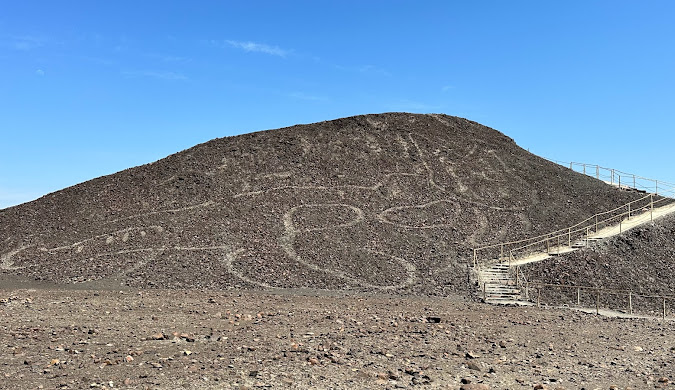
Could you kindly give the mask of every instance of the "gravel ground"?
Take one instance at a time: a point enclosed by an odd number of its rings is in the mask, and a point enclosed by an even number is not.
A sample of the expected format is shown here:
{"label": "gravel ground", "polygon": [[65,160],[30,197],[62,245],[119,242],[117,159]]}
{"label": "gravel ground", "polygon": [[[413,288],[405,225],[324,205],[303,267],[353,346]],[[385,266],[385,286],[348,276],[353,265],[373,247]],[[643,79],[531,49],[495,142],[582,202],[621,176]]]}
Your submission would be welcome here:
{"label": "gravel ground", "polygon": [[564,310],[488,306],[451,297],[429,298],[335,293],[324,291],[233,292],[156,290],[147,291],[63,290],[42,289],[0,290],[0,341],[4,351],[0,356],[1,389],[79,389],[83,388],[176,389],[258,389],[262,388],[335,389],[383,389],[406,388],[479,389],[630,389],[674,388],[675,322],[613,319]]}

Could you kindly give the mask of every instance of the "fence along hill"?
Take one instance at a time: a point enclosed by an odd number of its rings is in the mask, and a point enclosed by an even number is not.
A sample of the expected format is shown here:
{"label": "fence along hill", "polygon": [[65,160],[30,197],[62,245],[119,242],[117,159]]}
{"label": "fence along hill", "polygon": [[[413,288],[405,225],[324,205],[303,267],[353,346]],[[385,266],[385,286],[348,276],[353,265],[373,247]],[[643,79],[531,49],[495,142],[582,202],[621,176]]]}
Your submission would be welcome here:
{"label": "fence along hill", "polygon": [[564,227],[637,198],[639,194],[623,191],[535,156],[498,131],[456,116],[398,113],[359,116],[217,139],[172,155],[158,161],[78,184],[25,204],[0,211],[0,267],[3,278],[71,284],[128,286],[140,288],[301,288],[365,290],[409,294],[465,294],[469,290],[466,264],[471,261],[473,246],[541,234]]}

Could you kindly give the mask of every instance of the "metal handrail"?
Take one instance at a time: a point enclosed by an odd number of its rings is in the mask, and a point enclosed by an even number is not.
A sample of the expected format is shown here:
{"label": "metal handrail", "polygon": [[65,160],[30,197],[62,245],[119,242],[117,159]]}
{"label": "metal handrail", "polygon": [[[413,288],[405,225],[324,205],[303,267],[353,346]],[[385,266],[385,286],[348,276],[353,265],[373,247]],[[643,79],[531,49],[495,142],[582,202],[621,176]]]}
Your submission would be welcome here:
{"label": "metal handrail", "polygon": [[[661,315],[664,320],[667,315],[667,301],[675,302],[675,296],[669,295],[650,295],[641,293],[637,293],[632,290],[616,289],[607,289],[599,287],[585,286],[579,286],[560,284],[556,284],[533,282],[529,282],[524,285],[527,294],[529,295],[529,288],[537,288],[537,306],[541,306],[541,291],[545,288],[555,288],[573,290],[577,290],[577,305],[580,305],[580,294],[581,290],[592,291],[596,294],[596,306],[595,304],[596,313],[599,314],[600,306],[600,294],[623,295],[628,295],[628,313],[633,316],[633,298],[637,297],[649,299],[658,299],[662,302]],[[610,310],[620,310],[615,308],[613,309],[610,306]]]}
{"label": "metal handrail", "polygon": [[[600,178],[600,170],[607,170],[611,171],[611,184],[617,174],[619,179],[618,184],[620,188],[638,188],[621,185],[620,180],[620,174],[631,175],[634,179],[632,184],[637,185],[637,179],[654,181],[656,193],[659,189],[658,184],[661,184],[661,194],[658,199],[654,200],[654,194],[649,194],[639,199],[634,200],[616,208],[596,214],[572,226],[530,238],[478,247],[473,249],[473,262],[474,266],[478,266],[478,253],[490,249],[500,248],[499,262],[508,254],[509,260],[512,260],[512,250],[519,250],[543,243],[550,243],[550,239],[558,239],[564,237],[568,237],[568,244],[571,244],[572,234],[586,231],[588,236],[590,226],[594,226],[596,232],[599,224],[603,224],[626,215],[630,218],[634,211],[632,206],[639,202],[650,199],[649,206],[652,212],[655,204],[660,204],[667,201],[672,201],[675,196],[675,185],[667,182],[644,178],[640,176],[625,173],[621,171],[589,164],[575,163],[569,163],[571,170],[576,165],[580,165],[584,167],[584,172],[586,175],[586,167],[591,167],[596,169],[596,178]],[[600,218],[618,211],[626,208],[629,210],[627,211],[606,219],[601,220]],[[515,248],[513,246],[525,243],[530,243],[525,245]],[[665,197],[666,194],[673,194],[672,197]],[[562,162],[549,160],[561,165]],[[586,226],[591,221],[592,225]]]}

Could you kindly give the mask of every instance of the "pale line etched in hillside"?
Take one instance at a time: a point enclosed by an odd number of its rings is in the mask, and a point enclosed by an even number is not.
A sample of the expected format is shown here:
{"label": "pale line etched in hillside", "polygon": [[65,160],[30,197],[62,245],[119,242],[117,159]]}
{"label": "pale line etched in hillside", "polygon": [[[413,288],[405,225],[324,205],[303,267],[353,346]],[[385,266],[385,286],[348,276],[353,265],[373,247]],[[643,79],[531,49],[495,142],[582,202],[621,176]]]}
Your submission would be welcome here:
{"label": "pale line etched in hillside", "polygon": [[[305,260],[295,251],[294,244],[295,238],[298,233],[341,228],[353,226],[363,221],[364,215],[362,210],[352,205],[332,203],[330,204],[325,204],[303,205],[294,207],[285,213],[283,219],[285,234],[279,239],[281,247],[291,259],[317,272],[326,273],[349,282],[353,284],[368,288],[383,290],[390,290],[399,288],[404,285],[384,286],[374,285],[343,271],[319,267],[318,265]],[[307,207],[341,207],[351,209],[357,216],[350,222],[338,224],[330,227],[297,230],[293,222],[293,214],[298,210]],[[416,272],[414,265],[402,259],[386,255],[399,260],[406,270]],[[409,274],[408,281],[415,277]]]}
{"label": "pale line etched in hillside", "polygon": [[[440,224],[424,225],[416,226],[408,225],[392,221],[387,219],[386,215],[400,210],[413,209],[423,209],[432,206],[436,204],[445,203],[450,203],[456,206],[460,206],[456,202],[446,199],[441,199],[443,200],[438,200],[419,205],[407,206],[398,206],[389,208],[383,211],[377,215],[378,220],[384,223],[393,225],[404,228],[413,229],[433,229],[438,228],[449,227],[453,224]],[[460,211],[458,210],[453,214],[457,215]]]}
{"label": "pale line etched in hillside", "polygon": [[408,133],[408,137],[414,146],[418,153],[421,161],[424,167],[427,172],[427,178],[429,185],[443,192],[447,192],[445,188],[437,184],[434,179],[434,173],[432,169],[431,169],[423,155],[422,150],[414,139],[412,133]]}
{"label": "pale line etched in hillside", "polygon": [[406,280],[402,283],[398,285],[386,286],[381,286],[378,288],[385,290],[394,290],[403,288],[408,287],[414,285],[417,280],[417,269],[415,265],[407,260],[400,257],[388,254],[380,251],[375,251],[366,249],[362,249],[365,251],[387,257],[389,257],[399,262],[403,267],[406,270],[407,276]]}
{"label": "pale line etched in hillside", "polygon": [[41,248],[42,251],[48,251],[46,252],[65,250],[74,248],[82,245],[91,241],[105,237],[107,244],[109,238],[116,234],[120,233],[124,233],[134,231],[143,231],[146,229],[150,228],[154,229],[156,233],[160,233],[164,231],[163,227],[156,225],[152,225],[147,227],[132,227],[124,229],[119,230],[112,232],[99,235],[68,245],[58,247],[50,248]]}
{"label": "pale line etched in hillside", "polygon": [[14,262],[11,260],[13,256],[29,248],[31,246],[25,246],[17,249],[13,251],[3,254],[0,258],[0,270],[5,270],[9,271],[14,270],[26,268],[26,266],[17,267],[13,266]]}
{"label": "pale line etched in hillside", "polygon": [[486,232],[488,228],[489,224],[488,220],[484,213],[480,212],[477,208],[472,209],[472,210],[476,218],[477,224],[476,228],[472,234],[464,241],[469,244],[474,246],[478,245],[478,238],[483,236]]}
{"label": "pale line etched in hillside", "polygon": [[146,213],[129,216],[113,220],[107,221],[104,223],[109,224],[121,221],[149,216],[164,213],[173,213],[186,211],[193,210],[199,208],[212,206],[218,203],[214,201],[211,200],[198,204],[187,206],[182,208],[162,210],[159,210]]}
{"label": "pale line etched in hillside", "polygon": [[236,250],[227,252],[224,257],[221,261],[225,266],[227,271],[231,274],[245,282],[262,287],[267,288],[274,289],[278,288],[269,284],[251,279],[239,272],[235,270],[233,264],[236,260],[236,256],[244,251],[244,249],[238,249]]}
{"label": "pale line etched in hillside", "polygon": [[350,189],[374,191],[384,186],[384,181],[394,176],[413,177],[420,177],[421,175],[414,173],[397,172],[393,173],[384,174],[384,180],[381,181],[371,186],[346,185],[336,186],[284,186],[274,187],[253,191],[249,191],[236,194],[232,197],[237,198],[247,196],[252,196],[265,194],[269,192],[288,190],[329,191],[341,191],[346,189]]}

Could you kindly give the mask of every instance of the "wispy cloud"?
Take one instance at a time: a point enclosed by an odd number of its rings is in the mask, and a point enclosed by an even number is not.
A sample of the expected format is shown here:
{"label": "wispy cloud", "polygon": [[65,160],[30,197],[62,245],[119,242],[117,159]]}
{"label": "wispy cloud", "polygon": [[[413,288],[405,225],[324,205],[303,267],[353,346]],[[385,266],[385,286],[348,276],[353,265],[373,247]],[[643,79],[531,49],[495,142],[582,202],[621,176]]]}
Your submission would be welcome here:
{"label": "wispy cloud", "polygon": [[[262,53],[270,55],[282,57],[286,57],[291,51],[283,49],[276,46],[271,46],[266,44],[249,41],[241,41],[227,40],[223,42],[225,45],[243,50],[247,52],[255,52]],[[212,41],[213,44],[218,44],[218,41]]]}
{"label": "wispy cloud", "polygon": [[443,92],[448,92],[450,90],[454,89],[455,87],[451,85],[446,85],[441,88],[442,93]]}
{"label": "wispy cloud", "polygon": [[166,80],[174,80],[179,81],[189,79],[184,75],[179,73],[167,71],[126,71],[121,73],[127,77],[143,77],[159,79]]}
{"label": "wispy cloud", "polygon": [[320,101],[327,101],[328,99],[324,97],[309,95],[302,92],[294,92],[290,94],[289,93],[289,97],[296,99],[302,100],[319,102]]}
{"label": "wispy cloud", "polygon": [[21,36],[12,36],[6,39],[3,46],[9,47],[15,50],[24,51],[28,51],[44,46],[46,42],[45,39],[39,37],[27,35]]}
{"label": "wispy cloud", "polygon": [[44,76],[45,74],[44,70],[40,69],[37,69],[35,72],[36,75],[39,76]]}

